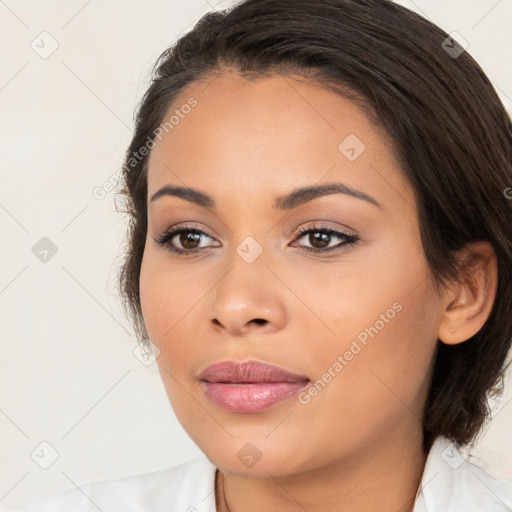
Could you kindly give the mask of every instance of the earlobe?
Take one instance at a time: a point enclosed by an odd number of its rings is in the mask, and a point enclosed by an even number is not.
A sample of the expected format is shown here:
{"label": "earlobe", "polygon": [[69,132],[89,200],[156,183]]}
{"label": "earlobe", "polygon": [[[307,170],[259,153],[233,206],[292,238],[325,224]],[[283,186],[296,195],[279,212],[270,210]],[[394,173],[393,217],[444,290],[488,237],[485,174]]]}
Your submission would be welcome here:
{"label": "earlobe", "polygon": [[496,295],[498,273],[496,256],[491,244],[485,241],[478,241],[466,245],[462,251],[459,280],[447,290],[445,311],[439,326],[438,336],[439,340],[446,344],[452,345],[464,342],[476,334],[483,326],[489,317]]}

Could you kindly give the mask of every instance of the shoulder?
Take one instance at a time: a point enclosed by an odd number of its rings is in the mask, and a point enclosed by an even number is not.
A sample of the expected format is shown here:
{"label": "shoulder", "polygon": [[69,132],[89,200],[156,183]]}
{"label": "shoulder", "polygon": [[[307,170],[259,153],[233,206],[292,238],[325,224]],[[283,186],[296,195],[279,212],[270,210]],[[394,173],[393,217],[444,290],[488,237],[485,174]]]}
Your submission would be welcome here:
{"label": "shoulder", "polygon": [[215,499],[214,488],[216,468],[204,455],[184,463],[161,470],[114,479],[87,483],[35,501],[11,512],[99,512],[141,512],[145,511],[158,512],[171,512],[175,510],[186,512],[215,512]]}
{"label": "shoulder", "polygon": [[419,490],[414,512],[454,512],[462,510],[466,512],[503,512],[512,510],[512,481],[504,479],[499,480],[491,477],[483,469],[471,462],[462,449],[455,443],[444,437],[439,437],[434,443],[428,456]]}

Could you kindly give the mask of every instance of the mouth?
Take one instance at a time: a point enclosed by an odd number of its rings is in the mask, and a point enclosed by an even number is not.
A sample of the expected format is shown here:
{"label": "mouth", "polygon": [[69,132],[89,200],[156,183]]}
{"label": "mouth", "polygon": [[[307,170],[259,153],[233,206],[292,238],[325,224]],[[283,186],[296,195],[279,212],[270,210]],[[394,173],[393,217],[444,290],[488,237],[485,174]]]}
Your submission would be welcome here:
{"label": "mouth", "polygon": [[226,361],[209,366],[200,374],[199,379],[206,395],[216,406],[233,413],[254,413],[259,412],[293,397],[310,382],[308,377],[289,372],[280,367],[255,361],[240,362]]}

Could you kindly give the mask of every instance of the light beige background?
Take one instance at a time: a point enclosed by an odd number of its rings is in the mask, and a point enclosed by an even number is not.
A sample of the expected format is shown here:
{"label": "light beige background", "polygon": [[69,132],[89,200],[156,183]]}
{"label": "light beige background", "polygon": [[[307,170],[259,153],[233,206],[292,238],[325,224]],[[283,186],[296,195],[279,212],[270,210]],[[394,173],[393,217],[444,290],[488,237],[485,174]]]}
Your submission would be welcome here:
{"label": "light beige background", "polygon": [[[0,114],[0,224],[2,245],[0,272],[0,332],[1,340],[0,381],[0,508],[7,509],[84,482],[145,472],[180,463],[200,453],[178,423],[167,400],[155,364],[146,367],[134,356],[135,340],[116,295],[114,285],[126,220],[115,212],[113,191],[106,191],[102,200],[92,194],[99,186],[106,190],[121,166],[123,154],[131,136],[133,111],[146,87],[149,71],[159,53],[210,9],[228,7],[232,2],[197,0],[108,0],[56,0],[43,2],[0,0]],[[456,31],[469,43],[468,51],[477,59],[490,77],[507,107],[512,110],[512,0],[405,0],[401,3],[421,13],[449,32]],[[509,439],[512,422],[512,394],[509,389],[496,407],[495,418],[475,453],[481,464],[494,476],[512,478],[512,450]],[[45,236],[57,247],[57,253],[43,264],[31,250]],[[40,467],[52,463],[52,453],[59,457],[46,469]],[[59,47],[49,56],[53,44]]]}

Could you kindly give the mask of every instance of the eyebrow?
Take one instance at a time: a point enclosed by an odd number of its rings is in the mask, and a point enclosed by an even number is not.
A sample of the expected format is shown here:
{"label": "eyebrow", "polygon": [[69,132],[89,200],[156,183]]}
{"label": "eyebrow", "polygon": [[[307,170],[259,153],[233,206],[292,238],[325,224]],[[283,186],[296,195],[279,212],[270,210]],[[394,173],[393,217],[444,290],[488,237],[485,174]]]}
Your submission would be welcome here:
{"label": "eyebrow", "polygon": [[[298,188],[287,194],[277,197],[272,208],[284,211],[292,209],[305,204],[316,198],[337,193],[344,194],[365,201],[374,205],[383,211],[383,206],[373,197],[363,192],[343,184],[344,183],[326,183],[328,184],[317,185]],[[177,187],[170,185],[165,185],[153,194],[150,200],[151,203],[164,196],[169,196],[178,197],[198,205],[205,208],[215,209],[216,205],[212,197],[196,189],[185,187]]]}

